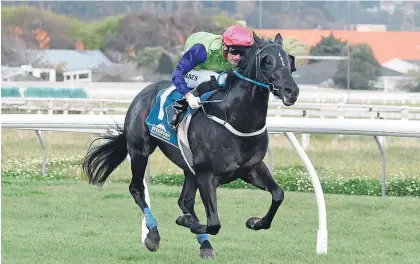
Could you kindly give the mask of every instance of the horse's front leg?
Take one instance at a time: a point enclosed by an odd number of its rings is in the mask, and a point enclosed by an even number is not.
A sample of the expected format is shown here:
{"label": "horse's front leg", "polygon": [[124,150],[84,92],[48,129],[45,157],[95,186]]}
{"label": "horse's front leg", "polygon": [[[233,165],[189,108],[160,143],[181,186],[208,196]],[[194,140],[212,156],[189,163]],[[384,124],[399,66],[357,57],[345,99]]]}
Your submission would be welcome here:
{"label": "horse's front leg", "polygon": [[273,219],[279,207],[284,199],[284,193],[283,189],[279,186],[272,176],[266,165],[262,162],[254,168],[247,174],[240,176],[243,180],[263,190],[269,191],[272,196],[272,200],[271,205],[267,213],[263,218],[253,217],[246,222],[246,226],[250,229],[256,230],[265,229],[269,229],[271,225]]}
{"label": "horse's front leg", "polygon": [[207,218],[207,226],[202,225],[197,222],[193,222],[190,229],[193,233],[199,234],[208,233],[206,234],[216,235],[219,231],[221,227],[217,211],[216,182],[215,177],[213,173],[204,173],[196,172],[198,186],[203,204],[204,205]]}

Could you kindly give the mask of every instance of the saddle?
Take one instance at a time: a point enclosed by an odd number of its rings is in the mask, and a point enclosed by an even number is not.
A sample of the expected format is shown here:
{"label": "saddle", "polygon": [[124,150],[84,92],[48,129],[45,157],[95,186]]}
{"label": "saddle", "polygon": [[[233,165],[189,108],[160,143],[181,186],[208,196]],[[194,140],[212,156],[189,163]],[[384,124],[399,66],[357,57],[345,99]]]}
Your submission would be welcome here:
{"label": "saddle", "polygon": [[[194,110],[189,107],[188,104],[181,94],[177,91],[174,85],[170,85],[169,87],[160,91],[157,95],[156,102],[151,111],[146,119],[146,125],[148,126],[151,136],[159,139],[177,148],[179,148],[185,160],[193,173],[195,173],[192,167],[192,156],[187,137],[188,128],[191,118],[200,108]],[[209,98],[219,90],[213,90],[204,93],[200,96],[200,100],[205,103]],[[193,91],[194,96],[198,96],[199,91]]]}

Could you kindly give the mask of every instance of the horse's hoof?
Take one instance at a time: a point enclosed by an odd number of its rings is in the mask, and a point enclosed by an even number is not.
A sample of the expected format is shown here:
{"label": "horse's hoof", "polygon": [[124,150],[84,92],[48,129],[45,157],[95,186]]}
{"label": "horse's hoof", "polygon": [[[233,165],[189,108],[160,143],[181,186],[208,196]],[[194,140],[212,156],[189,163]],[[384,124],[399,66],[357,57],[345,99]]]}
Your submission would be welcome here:
{"label": "horse's hoof", "polygon": [[215,258],[214,254],[214,250],[212,249],[200,249],[200,258],[207,260],[214,260]]}
{"label": "horse's hoof", "polygon": [[253,230],[260,230],[262,228],[261,225],[261,220],[262,220],[261,218],[253,217],[249,219],[248,219],[246,223],[246,227]]}
{"label": "horse's hoof", "polygon": [[187,228],[190,228],[193,221],[192,215],[188,213],[180,216],[176,219],[176,224]]}
{"label": "horse's hoof", "polygon": [[203,242],[200,247],[200,258],[207,260],[214,260],[215,256],[214,255],[214,251],[209,241],[207,240]]}
{"label": "horse's hoof", "polygon": [[155,228],[150,229],[148,234],[146,238],[145,239],[145,245],[151,252],[155,252],[159,249],[160,241],[160,236],[156,226]]}
{"label": "horse's hoof", "polygon": [[148,249],[152,252],[154,252],[158,251],[159,247],[159,244],[161,244],[157,241],[151,240],[150,238],[146,237],[145,241],[145,245],[147,248]]}

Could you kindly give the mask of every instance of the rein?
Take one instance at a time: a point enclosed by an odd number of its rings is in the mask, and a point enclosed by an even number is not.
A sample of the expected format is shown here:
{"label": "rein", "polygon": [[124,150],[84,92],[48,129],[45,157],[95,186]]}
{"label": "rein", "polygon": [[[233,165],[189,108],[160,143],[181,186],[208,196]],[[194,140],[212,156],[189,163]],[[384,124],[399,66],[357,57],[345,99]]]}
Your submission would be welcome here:
{"label": "rein", "polygon": [[[261,60],[260,56],[262,51],[269,47],[281,47],[281,45],[276,43],[271,43],[269,44],[264,46],[260,49],[259,47],[257,50],[255,56],[256,78],[257,80],[253,80],[249,78],[244,76],[237,71],[233,71],[233,72],[238,78],[252,83],[256,85],[257,86],[267,89],[271,92],[277,97],[274,93],[274,91],[278,91],[279,89],[274,86],[269,80],[270,77],[279,69],[286,68],[286,66],[283,62],[283,65],[278,67],[276,66],[268,77],[266,77],[263,73],[264,81],[262,82],[257,81],[261,71],[262,72],[264,71],[260,69]],[[216,81],[219,86],[225,88],[225,83],[221,84],[219,82],[220,77],[226,72],[221,72],[223,73],[220,73]],[[201,103],[201,104],[210,103],[220,103],[226,101],[224,100],[215,100],[211,101],[206,101]],[[281,58],[280,54],[279,55]]]}
{"label": "rein", "polygon": [[[257,81],[259,76],[260,76],[260,72],[263,72],[260,67],[261,61],[261,53],[265,48],[276,46],[281,47],[281,45],[276,43],[270,43],[270,44],[263,46],[263,48],[256,51],[255,59],[256,77],[257,80],[253,80],[242,75],[237,71],[232,72],[237,76],[237,77],[243,80],[245,80],[263,88],[267,89],[271,92],[280,90],[274,86],[269,80],[270,77],[279,69],[286,68],[286,67],[283,62],[283,68],[281,65],[278,67],[276,66],[268,77],[267,77],[263,74],[264,81],[262,82]],[[280,54],[278,55],[282,58]]]}
{"label": "rein", "polygon": [[270,87],[271,85],[266,84],[253,80],[242,75],[237,71],[232,72],[239,78],[245,80],[254,84],[261,87],[268,89],[270,89]]}
{"label": "rein", "polygon": [[[274,87],[274,85],[268,80],[278,69],[282,69],[287,67],[284,63],[283,59],[279,53],[280,58],[282,61],[282,65],[276,65],[267,78],[264,74],[264,71],[260,68],[261,60],[261,52],[265,49],[269,47],[277,46],[281,47],[281,45],[276,43],[271,43],[267,45],[257,49],[255,56],[256,80],[246,77],[235,70],[233,72],[238,78],[249,82],[257,86],[261,87],[270,91],[275,95],[273,91],[278,91],[279,89]],[[267,128],[266,124],[260,129],[256,131],[249,133],[244,133],[237,130],[225,120],[223,120],[215,116],[207,114],[203,106],[202,108],[206,116],[216,122],[222,125],[232,133],[240,137],[251,137],[260,135],[266,132]],[[202,102],[201,104],[209,103],[224,102],[226,98],[224,100],[220,100],[208,101]],[[225,88],[225,83],[221,84],[219,82],[220,77],[223,73],[218,76],[217,81],[218,85]],[[258,77],[262,74],[265,81],[260,82]]]}

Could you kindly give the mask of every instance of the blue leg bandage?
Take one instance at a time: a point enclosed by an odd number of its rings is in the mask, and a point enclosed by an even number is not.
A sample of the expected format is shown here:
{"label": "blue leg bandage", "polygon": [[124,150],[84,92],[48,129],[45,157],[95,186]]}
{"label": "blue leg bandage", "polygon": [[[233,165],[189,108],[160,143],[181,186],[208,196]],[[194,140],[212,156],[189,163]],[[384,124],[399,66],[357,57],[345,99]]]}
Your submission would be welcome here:
{"label": "blue leg bandage", "polygon": [[197,234],[196,236],[199,243],[200,244],[202,244],[204,241],[209,240],[209,235],[207,234]]}
{"label": "blue leg bandage", "polygon": [[144,209],[144,213],[146,221],[146,225],[148,229],[151,229],[157,226],[157,222],[153,215],[152,214],[151,210],[147,207]]}

